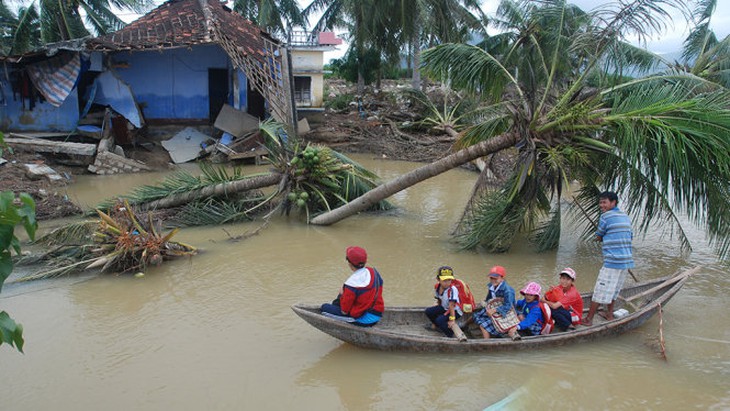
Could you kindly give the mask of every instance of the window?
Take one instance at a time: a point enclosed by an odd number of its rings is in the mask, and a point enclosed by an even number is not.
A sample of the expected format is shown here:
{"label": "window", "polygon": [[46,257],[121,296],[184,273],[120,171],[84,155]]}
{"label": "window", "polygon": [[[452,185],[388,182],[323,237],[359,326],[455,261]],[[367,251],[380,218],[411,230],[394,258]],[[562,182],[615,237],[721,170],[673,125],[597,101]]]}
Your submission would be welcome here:
{"label": "window", "polygon": [[307,106],[312,104],[311,85],[311,77],[302,77],[294,76],[294,93],[295,103],[298,105],[307,105]]}

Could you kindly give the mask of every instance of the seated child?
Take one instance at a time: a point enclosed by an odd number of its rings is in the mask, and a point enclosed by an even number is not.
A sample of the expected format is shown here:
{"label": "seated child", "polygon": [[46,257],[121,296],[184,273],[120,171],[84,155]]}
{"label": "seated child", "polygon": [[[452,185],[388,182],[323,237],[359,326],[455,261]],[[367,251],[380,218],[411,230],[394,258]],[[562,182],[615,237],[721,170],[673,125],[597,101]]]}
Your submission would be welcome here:
{"label": "seated child", "polygon": [[[517,333],[516,326],[518,322],[514,311],[515,295],[514,289],[506,282],[504,278],[506,274],[504,267],[500,266],[495,266],[490,270],[489,277],[490,282],[489,291],[484,302],[486,305],[478,311],[474,313],[474,320],[480,327],[484,339],[495,337],[503,337],[508,335],[513,339],[520,339],[520,335]],[[492,303],[498,301],[498,305]]]}
{"label": "seated child", "polygon": [[453,275],[453,268],[446,266],[442,266],[437,271],[437,279],[439,283],[434,292],[435,294],[436,304],[425,309],[425,313],[434,326],[441,330],[447,337],[454,337],[454,333],[451,328],[455,322],[463,313],[459,305],[459,294],[458,289],[451,283],[455,278]]}
{"label": "seated child", "polygon": [[542,311],[539,306],[539,301],[541,293],[541,286],[534,282],[530,282],[519,292],[525,297],[516,302],[515,308],[520,322],[517,326],[517,331],[523,336],[540,335],[542,330],[544,321]]}
{"label": "seated child", "polygon": [[575,271],[571,268],[567,267],[562,270],[559,275],[560,276],[559,285],[553,287],[545,293],[545,297],[542,301],[547,303],[551,310],[555,325],[560,331],[564,331],[580,323],[582,318],[583,308],[583,300],[574,284],[576,277]]}

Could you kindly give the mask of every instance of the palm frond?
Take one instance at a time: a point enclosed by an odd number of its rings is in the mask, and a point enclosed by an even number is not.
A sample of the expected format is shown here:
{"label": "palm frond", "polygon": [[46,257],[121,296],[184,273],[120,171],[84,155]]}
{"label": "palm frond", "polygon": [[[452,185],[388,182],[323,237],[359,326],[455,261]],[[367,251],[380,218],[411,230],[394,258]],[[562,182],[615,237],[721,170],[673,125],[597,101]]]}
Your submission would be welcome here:
{"label": "palm frond", "polygon": [[64,244],[85,244],[89,242],[91,235],[97,228],[99,223],[98,221],[86,220],[87,221],[74,222],[55,229],[42,237],[36,239],[35,243],[40,244],[48,245],[50,246]]}
{"label": "palm frond", "polygon": [[463,224],[464,230],[455,234],[455,241],[464,249],[483,248],[490,252],[506,252],[510,248],[522,222],[525,210],[514,203],[510,202],[501,191],[489,191],[476,201],[470,213],[466,215]]}
{"label": "palm frond", "polygon": [[258,202],[259,198],[244,199],[236,201],[225,201],[214,198],[209,198],[204,201],[198,201],[186,204],[179,213],[172,218],[172,222],[184,226],[218,225],[233,222],[248,221],[252,219],[248,211],[254,204]]}
{"label": "palm frond", "polygon": [[[195,176],[186,171],[179,171],[167,177],[162,181],[154,185],[145,185],[134,188],[130,194],[122,196],[132,204],[140,204],[179,194],[214,186],[223,183],[230,182],[254,177],[258,175],[245,175],[240,168],[234,168],[231,173],[223,166],[200,162],[199,164],[202,174],[201,176]],[[97,205],[97,209],[108,210],[115,203],[116,199],[108,199]]]}
{"label": "palm frond", "polygon": [[632,36],[638,39],[640,43],[644,43],[652,34],[664,32],[668,27],[672,19],[672,10],[677,10],[687,17],[691,14],[686,1],[682,0],[629,0],[625,1],[607,3],[592,12],[593,17],[598,21],[601,28],[600,37],[605,45],[612,41],[621,40],[626,36]]}
{"label": "palm frond", "polygon": [[469,92],[491,97],[495,100],[501,96],[507,84],[513,84],[518,93],[522,93],[516,80],[508,70],[503,66],[498,58],[477,47],[464,44],[444,44],[424,51],[422,55],[424,67],[424,73],[436,79],[443,79],[450,82],[452,87],[457,90],[465,90]]}
{"label": "palm frond", "polygon": [[545,221],[532,232],[530,238],[531,243],[536,247],[537,251],[541,252],[549,250],[553,250],[558,248],[560,240],[562,216],[560,203],[558,200],[550,214],[550,218]]}

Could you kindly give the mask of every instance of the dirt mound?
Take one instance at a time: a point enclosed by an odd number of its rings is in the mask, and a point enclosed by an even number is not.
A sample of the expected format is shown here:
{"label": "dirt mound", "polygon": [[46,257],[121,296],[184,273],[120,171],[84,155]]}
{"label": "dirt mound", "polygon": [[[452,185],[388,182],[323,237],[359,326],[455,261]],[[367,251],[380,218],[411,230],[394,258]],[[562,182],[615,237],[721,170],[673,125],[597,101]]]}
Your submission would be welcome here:
{"label": "dirt mound", "polygon": [[47,159],[40,155],[27,153],[3,151],[3,156],[8,162],[0,166],[0,191],[12,191],[18,193],[29,193],[36,203],[36,219],[41,220],[63,217],[82,213],[81,209],[67,198],[62,189],[73,179],[72,170],[77,168],[53,164],[52,168],[65,178],[56,182],[52,182],[45,178],[33,180],[26,175],[24,164],[48,164]]}

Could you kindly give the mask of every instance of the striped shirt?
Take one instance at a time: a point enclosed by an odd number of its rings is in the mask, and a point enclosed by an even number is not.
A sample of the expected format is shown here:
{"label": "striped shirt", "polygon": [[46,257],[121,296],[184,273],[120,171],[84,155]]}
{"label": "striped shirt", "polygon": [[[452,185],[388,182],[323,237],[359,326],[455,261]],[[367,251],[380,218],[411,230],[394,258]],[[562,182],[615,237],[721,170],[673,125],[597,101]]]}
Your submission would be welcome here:
{"label": "striped shirt", "polygon": [[603,266],[607,268],[620,269],[626,269],[634,267],[634,262],[632,256],[632,237],[633,237],[630,218],[617,207],[606,212],[601,215],[596,236],[601,237],[604,262]]}

